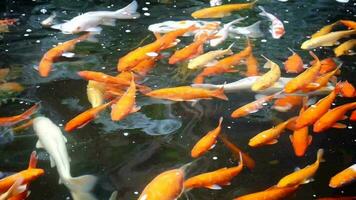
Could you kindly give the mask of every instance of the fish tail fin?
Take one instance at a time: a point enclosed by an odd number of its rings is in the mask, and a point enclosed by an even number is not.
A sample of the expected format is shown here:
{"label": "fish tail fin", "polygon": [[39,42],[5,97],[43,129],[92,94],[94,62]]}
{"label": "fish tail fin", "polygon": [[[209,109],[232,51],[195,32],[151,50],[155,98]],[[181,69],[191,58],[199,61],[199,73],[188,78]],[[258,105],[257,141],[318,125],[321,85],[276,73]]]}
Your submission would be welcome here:
{"label": "fish tail fin", "polygon": [[318,57],[319,56],[317,56],[311,51],[309,51],[309,54],[313,57],[315,61],[315,65],[320,65],[320,61]]}
{"label": "fish tail fin", "polygon": [[31,154],[28,168],[29,169],[38,167],[37,166],[38,159],[36,151],[33,151]]}
{"label": "fish tail fin", "polygon": [[230,26],[234,24],[244,20],[248,18],[248,16],[244,17],[242,17],[234,20],[224,25],[225,26]]}
{"label": "fish tail fin", "polygon": [[139,91],[143,94],[145,94],[150,92],[153,90],[149,87],[144,85],[136,85]]}
{"label": "fish tail fin", "polygon": [[69,178],[64,182],[68,183],[66,184],[70,191],[72,195],[74,200],[96,200],[97,198],[91,194],[91,191],[94,187],[96,183],[97,179],[98,178],[92,175],[81,175],[83,176]]}
{"label": "fish tail fin", "polygon": [[212,91],[212,96],[213,96],[220,99],[224,100],[228,100],[228,98],[224,93],[224,87],[222,87],[214,91]]}
{"label": "fish tail fin", "polygon": [[321,163],[319,162],[325,162],[324,158],[323,160],[324,150],[323,149],[319,149],[317,153],[317,162]]}
{"label": "fish tail fin", "polygon": [[259,9],[262,11],[258,14],[262,16],[267,16],[267,12],[265,10],[262,6],[258,6],[258,10]]}
{"label": "fish tail fin", "polygon": [[218,125],[220,128],[223,121],[223,117],[221,117],[220,116]]}
{"label": "fish tail fin", "polygon": [[37,103],[36,104],[23,113],[21,115],[21,119],[26,119],[28,118],[37,111],[40,105],[41,104]]}
{"label": "fish tail fin", "polygon": [[263,32],[262,32],[260,27],[261,21],[258,21],[253,24],[247,27],[246,28],[247,32],[248,32],[250,33],[246,36],[250,37],[255,38],[261,37],[263,36]]}
{"label": "fish tail fin", "polygon": [[117,200],[118,192],[119,191],[114,191],[111,195],[109,199],[110,200]]}
{"label": "fish tail fin", "polygon": [[343,83],[345,82],[338,81],[340,82],[336,83],[334,90],[334,91],[337,95],[340,94],[341,91],[343,87]]}
{"label": "fish tail fin", "polygon": [[296,54],[294,50],[289,47],[287,48],[292,54]]}
{"label": "fish tail fin", "polygon": [[120,19],[134,19],[140,17],[140,14],[137,12],[138,4],[136,0],[135,0],[130,3],[130,4],[125,7],[114,12],[114,17]]}
{"label": "fish tail fin", "polygon": [[243,153],[239,152],[239,166],[243,167],[244,166],[242,154]]}

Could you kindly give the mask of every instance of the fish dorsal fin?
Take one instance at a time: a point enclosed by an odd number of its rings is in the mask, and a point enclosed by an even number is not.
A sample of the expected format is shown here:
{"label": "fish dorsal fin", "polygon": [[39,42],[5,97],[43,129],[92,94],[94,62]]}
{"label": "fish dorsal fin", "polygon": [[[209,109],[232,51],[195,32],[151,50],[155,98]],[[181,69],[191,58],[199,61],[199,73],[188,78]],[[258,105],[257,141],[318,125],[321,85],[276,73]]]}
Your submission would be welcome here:
{"label": "fish dorsal fin", "polygon": [[347,127],[345,124],[341,123],[335,123],[335,125],[334,123],[332,127],[334,128],[343,129]]}
{"label": "fish dorsal fin", "polygon": [[28,169],[35,168],[37,167],[37,164],[38,160],[36,151],[33,151],[31,154],[29,164]]}

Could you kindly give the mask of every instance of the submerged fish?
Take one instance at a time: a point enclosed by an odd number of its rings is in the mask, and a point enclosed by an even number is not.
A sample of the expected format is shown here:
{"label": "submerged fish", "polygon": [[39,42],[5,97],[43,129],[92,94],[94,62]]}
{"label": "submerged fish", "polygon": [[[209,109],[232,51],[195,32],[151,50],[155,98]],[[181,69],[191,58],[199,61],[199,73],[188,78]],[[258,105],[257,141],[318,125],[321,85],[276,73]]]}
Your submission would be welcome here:
{"label": "submerged fish", "polygon": [[88,100],[91,104],[93,108],[102,105],[104,102],[105,85],[104,83],[96,82],[98,81],[89,80],[87,86],[87,96]]}
{"label": "submerged fish", "polygon": [[258,76],[259,74],[259,64],[257,60],[253,54],[253,52],[251,52],[251,53],[246,59],[246,65],[247,69],[246,72],[246,76],[250,77],[253,76]]}
{"label": "submerged fish", "polygon": [[116,11],[94,11],[85,13],[74,18],[64,23],[51,26],[51,28],[61,30],[65,34],[73,34],[85,31],[88,32],[93,32],[100,33],[101,29],[99,25],[115,26],[116,19],[134,19],[139,18],[140,14],[136,12],[138,5],[135,0],[127,6],[123,8]]}
{"label": "submerged fish", "polygon": [[0,200],[10,200],[22,193],[26,191],[26,185],[22,185],[22,181],[23,181],[21,177],[18,179],[17,179],[7,191],[1,194],[0,195]]}
{"label": "submerged fish", "polygon": [[281,75],[280,67],[275,63],[269,59],[265,57],[264,57],[267,61],[264,66],[264,68],[269,68],[270,70],[264,74],[258,79],[255,82],[251,87],[252,92],[253,91],[257,91],[264,90],[274,85],[279,79]]}
{"label": "submerged fish", "polygon": [[340,24],[341,23],[351,29],[356,29],[356,22],[351,20],[340,20]]}
{"label": "submerged fish", "polygon": [[49,27],[53,25],[54,18],[56,17],[56,13],[51,14],[48,18],[47,18],[41,22],[41,25],[45,27]]}
{"label": "submerged fish", "polygon": [[353,165],[338,173],[332,177],[329,183],[329,186],[333,188],[338,188],[346,185],[351,183],[352,182],[356,180],[356,164],[353,164]]}
{"label": "submerged fish", "polygon": [[294,193],[298,188],[298,186],[293,186],[280,188],[275,186],[273,186],[263,191],[250,194],[249,194],[235,198],[233,199],[236,200],[282,200]]}
{"label": "submerged fish", "polygon": [[293,108],[293,107],[301,105],[303,102],[303,96],[297,95],[287,95],[284,97],[276,99],[272,108],[280,112],[286,112]]}
{"label": "submerged fish", "polygon": [[311,38],[316,38],[327,34],[331,32],[334,27],[335,26],[340,23],[338,22],[340,21],[337,21],[333,23],[325,26],[311,36]]}
{"label": "submerged fish", "polygon": [[344,31],[337,31],[329,33],[325,35],[320,36],[315,38],[312,38],[302,43],[301,48],[304,49],[311,49],[323,46],[334,46],[338,41],[339,40],[345,37],[349,37],[351,35],[356,34],[356,30],[348,30]]}
{"label": "submerged fish", "polygon": [[230,27],[229,32],[232,33],[242,35],[244,35],[250,38],[258,38],[263,36],[264,34],[262,32],[260,27],[261,21],[258,21],[253,24],[249,26],[243,27]]}
{"label": "submerged fish", "polygon": [[214,35],[217,37],[211,40],[210,41],[210,46],[214,47],[220,44],[226,40],[228,36],[229,30],[232,25],[237,23],[247,18],[248,17],[242,17],[244,18],[239,18],[232,21],[228,23],[223,25],[223,27]]}
{"label": "submerged fish", "polygon": [[258,6],[258,8],[262,11],[259,15],[267,17],[272,23],[269,30],[271,33],[273,38],[276,39],[280,39],[285,33],[285,31],[283,23],[276,17],[270,13],[266,12],[262,6]]}
{"label": "submerged fish", "polygon": [[220,26],[221,22],[217,21],[211,21],[191,20],[184,20],[180,21],[167,21],[150,25],[148,28],[148,30],[154,33],[166,33],[177,30],[187,28],[193,26],[198,28],[198,30],[192,32],[186,33],[182,36],[191,36],[196,34],[200,32],[205,32],[211,34],[213,34],[216,30],[220,28]]}
{"label": "submerged fish", "polygon": [[338,57],[344,55],[351,55],[350,50],[356,47],[356,39],[351,39],[341,44],[337,47],[334,50],[335,56]]}
{"label": "submerged fish", "polygon": [[288,57],[284,64],[285,70],[288,73],[299,73],[303,71],[304,69],[303,65],[304,66],[302,58],[296,53],[292,50],[293,49],[288,48],[292,53],[292,55]]}
{"label": "submerged fish", "polygon": [[249,9],[253,7],[257,1],[258,0],[254,0],[256,1],[250,3],[232,4],[227,4],[213,7],[205,8],[196,11],[192,13],[192,17],[196,19],[199,18],[220,18],[231,15],[231,12],[237,11],[245,9]]}
{"label": "submerged fish", "polygon": [[38,104],[36,104],[21,114],[9,117],[0,117],[0,126],[10,126],[25,120],[29,118],[32,115],[38,110],[40,105]]}
{"label": "submerged fish", "polygon": [[52,167],[56,166],[60,178],[59,182],[65,185],[69,189],[74,200],[97,200],[90,192],[95,185],[97,178],[91,175],[85,175],[77,177],[71,177],[69,158],[66,146],[66,138],[62,133],[59,127],[54,124],[51,120],[45,117],[36,117],[34,120],[34,128],[35,132],[39,139],[36,144],[36,148],[43,148],[47,151],[50,156],[51,166]]}

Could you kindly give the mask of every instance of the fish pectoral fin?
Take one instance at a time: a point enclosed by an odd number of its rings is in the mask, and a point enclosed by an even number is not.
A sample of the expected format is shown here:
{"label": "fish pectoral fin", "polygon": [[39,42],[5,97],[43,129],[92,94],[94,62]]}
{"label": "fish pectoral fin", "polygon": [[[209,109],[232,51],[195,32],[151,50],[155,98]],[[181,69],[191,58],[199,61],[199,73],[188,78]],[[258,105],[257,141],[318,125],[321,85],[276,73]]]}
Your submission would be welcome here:
{"label": "fish pectoral fin", "polygon": [[63,23],[61,24],[52,25],[51,28],[54,29],[61,30],[62,28]]}
{"label": "fish pectoral fin", "polygon": [[102,25],[111,26],[115,26],[116,25],[115,21],[116,23],[116,19],[110,18],[103,18],[102,21]]}
{"label": "fish pectoral fin", "polygon": [[38,140],[36,144],[36,148],[44,148],[43,144]]}
{"label": "fish pectoral fin", "polygon": [[276,139],[274,139],[270,141],[265,144],[272,145],[278,143],[278,140]]}
{"label": "fish pectoral fin", "polygon": [[308,144],[309,146],[312,142],[312,136],[310,134],[308,137]]}
{"label": "fish pectoral fin", "polygon": [[102,28],[100,27],[92,27],[85,30],[85,31],[94,33],[95,34],[100,34],[102,30]]}
{"label": "fish pectoral fin", "polygon": [[292,144],[294,140],[293,135],[289,135],[289,138],[291,142]]}
{"label": "fish pectoral fin", "polygon": [[204,186],[209,189],[216,190],[221,190],[222,188],[222,187],[216,184],[208,186]]}
{"label": "fish pectoral fin", "polygon": [[140,106],[136,106],[132,108],[131,113],[133,113],[137,112],[142,108]]}
{"label": "fish pectoral fin", "polygon": [[54,168],[56,165],[54,159],[50,156],[49,155],[50,160],[50,164],[51,168]]}
{"label": "fish pectoral fin", "polygon": [[67,138],[63,135],[63,140],[66,144],[68,142]]}
{"label": "fish pectoral fin", "polygon": [[308,179],[302,182],[301,184],[306,184],[314,181],[313,177],[312,179],[311,177],[310,179]]}
{"label": "fish pectoral fin", "polygon": [[154,35],[156,39],[160,39],[162,37],[160,33],[156,32],[154,32]]}
{"label": "fish pectoral fin", "polygon": [[339,123],[335,123],[335,125],[334,123],[332,127],[334,128],[343,129],[347,127],[345,124]]}
{"label": "fish pectoral fin", "polygon": [[216,141],[215,144],[212,145],[209,149],[209,150],[213,149],[216,145]]}
{"label": "fish pectoral fin", "polygon": [[79,129],[84,127],[92,121],[90,120],[87,121],[81,125],[77,127],[79,128]]}
{"label": "fish pectoral fin", "polygon": [[58,184],[63,184],[63,182],[61,178],[59,178]]}
{"label": "fish pectoral fin", "polygon": [[295,167],[294,169],[294,173],[296,171],[298,171],[301,169],[299,167]]}
{"label": "fish pectoral fin", "polygon": [[231,182],[227,182],[220,184],[226,186],[231,185]]}

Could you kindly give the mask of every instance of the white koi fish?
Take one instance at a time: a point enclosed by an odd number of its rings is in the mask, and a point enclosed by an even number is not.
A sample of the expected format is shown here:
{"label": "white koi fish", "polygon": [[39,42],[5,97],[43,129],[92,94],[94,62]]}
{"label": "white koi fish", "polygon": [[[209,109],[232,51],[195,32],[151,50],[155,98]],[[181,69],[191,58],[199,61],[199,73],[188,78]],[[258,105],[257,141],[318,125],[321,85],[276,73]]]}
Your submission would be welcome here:
{"label": "white koi fish", "polygon": [[229,29],[232,25],[241,21],[247,18],[248,17],[243,17],[245,18],[240,18],[232,21],[226,24],[224,24],[223,28],[220,29],[215,35],[217,38],[210,40],[210,46],[214,47],[225,41],[228,36]]}
{"label": "white koi fish", "polygon": [[262,6],[258,6],[258,8],[262,11],[259,15],[267,17],[272,23],[269,31],[271,32],[272,36],[274,39],[278,39],[282,37],[285,33],[285,31],[283,23],[276,17],[270,13],[266,12]]}
{"label": "white koi fish", "polygon": [[222,5],[222,0],[210,0],[210,5],[211,7],[216,6]]}
{"label": "white koi fish", "polygon": [[59,183],[62,183],[69,189],[74,200],[97,200],[90,192],[94,186],[97,180],[96,176],[90,175],[85,175],[78,177],[72,177],[70,171],[69,157],[66,146],[66,139],[63,135],[59,127],[54,124],[51,120],[45,117],[36,117],[33,122],[33,125],[35,132],[39,139],[36,145],[36,148],[43,148],[50,154],[51,167],[57,166],[57,170],[60,178]]}
{"label": "white koi fish", "polygon": [[260,28],[261,21],[258,21],[253,24],[249,26],[245,27],[230,27],[229,32],[234,34],[243,35],[244,35],[250,38],[258,38],[263,36],[263,34]]}
{"label": "white koi fish", "polygon": [[54,18],[56,17],[56,13],[51,14],[48,18],[47,18],[41,22],[41,25],[45,27],[49,27],[53,25]]}
{"label": "white koi fish", "polygon": [[127,6],[123,8],[116,11],[98,11],[88,12],[78,16],[64,23],[51,26],[51,28],[61,30],[65,34],[73,34],[85,31],[88,32],[100,33],[102,29],[99,25],[115,26],[116,19],[134,19],[139,18],[140,14],[136,12],[138,5],[135,0]]}
{"label": "white koi fish", "polygon": [[211,21],[191,20],[184,20],[182,21],[167,21],[160,23],[153,24],[148,27],[148,30],[155,33],[166,33],[180,29],[184,29],[193,26],[193,25],[199,29],[196,31],[190,32],[182,36],[191,36],[203,31],[209,34],[209,35],[214,33],[220,28],[220,24],[222,24],[218,21]]}

